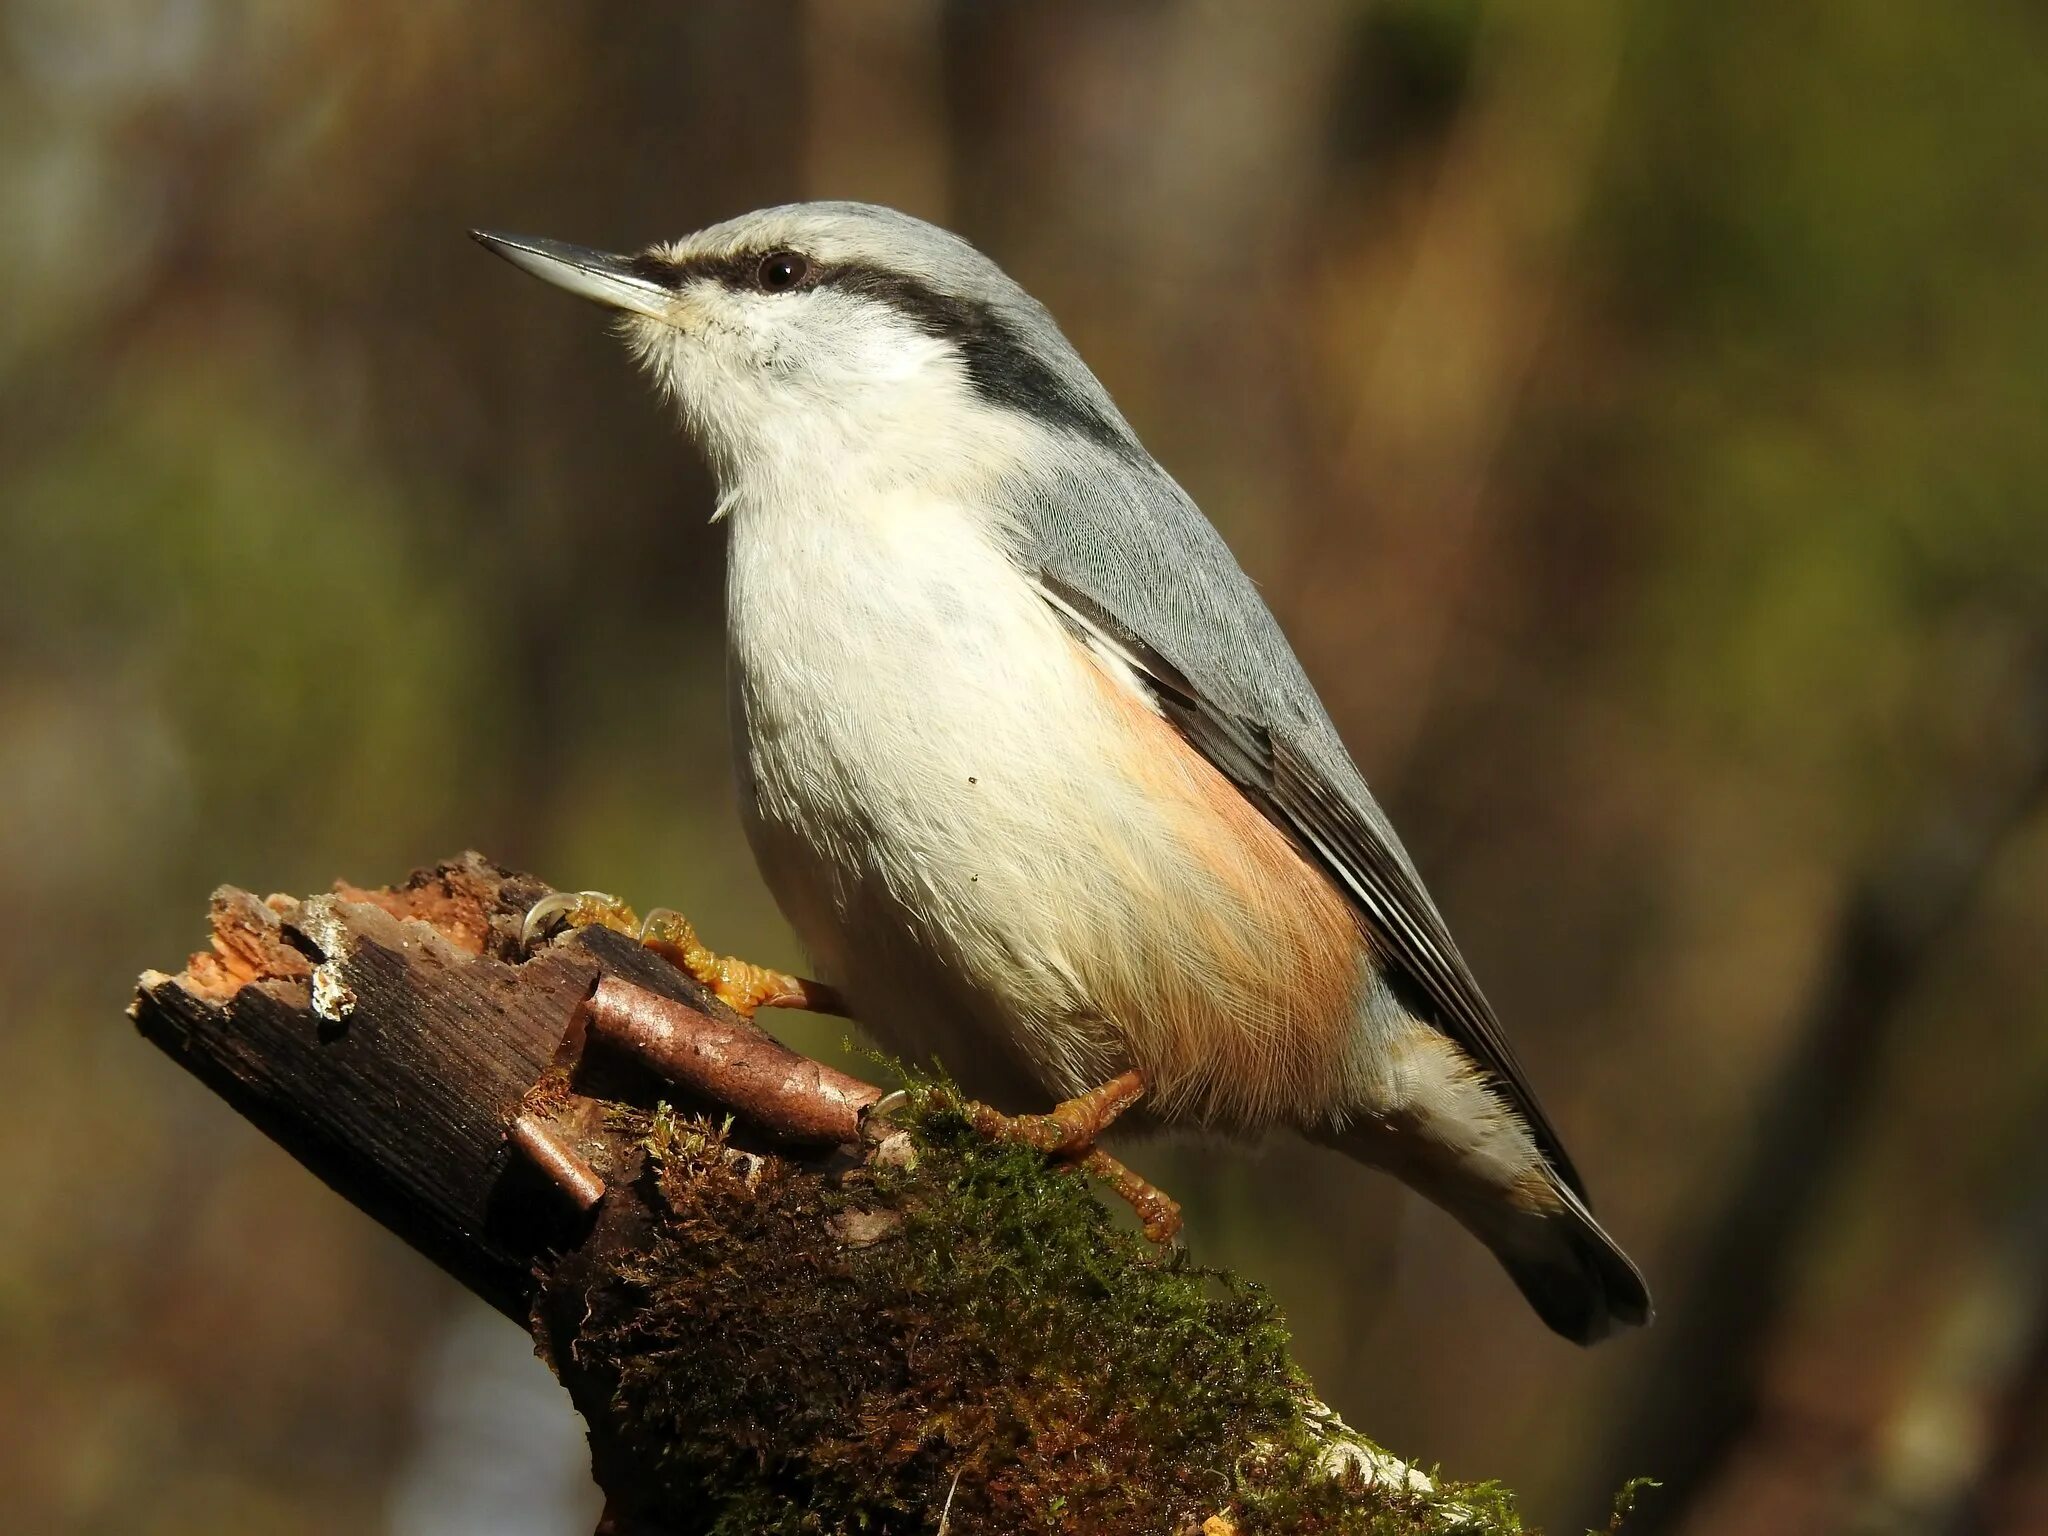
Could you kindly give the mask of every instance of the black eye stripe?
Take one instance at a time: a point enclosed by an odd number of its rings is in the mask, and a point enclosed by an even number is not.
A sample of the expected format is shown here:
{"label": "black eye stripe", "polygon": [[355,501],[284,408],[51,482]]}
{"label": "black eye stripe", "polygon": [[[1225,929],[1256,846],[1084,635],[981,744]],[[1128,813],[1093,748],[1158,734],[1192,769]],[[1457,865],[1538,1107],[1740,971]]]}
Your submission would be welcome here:
{"label": "black eye stripe", "polygon": [[[807,257],[808,268],[802,280],[783,293],[812,288],[835,288],[889,306],[924,333],[950,342],[959,352],[971,387],[986,403],[1012,410],[1081,436],[1124,457],[1142,460],[1145,453],[1128,431],[1101,403],[1041,359],[1019,332],[988,304],[946,293],[912,276],[859,262],[830,263]],[[634,259],[636,273],[678,289],[693,280],[710,279],[733,291],[763,294],[760,276],[764,260],[774,255],[802,255],[793,248],[780,246],[672,262],[648,255]]]}
{"label": "black eye stripe", "polygon": [[649,282],[671,287],[679,287],[682,279],[678,264],[651,252],[635,255],[627,263],[628,269],[635,275]]}
{"label": "black eye stripe", "polygon": [[650,281],[678,289],[693,281],[708,278],[730,288],[750,287],[762,253],[744,253],[717,257],[699,256],[677,261],[652,253],[645,253],[633,258],[630,265],[634,272]]}
{"label": "black eye stripe", "polygon": [[987,303],[945,293],[915,278],[890,270],[850,263],[827,269],[819,281],[891,306],[927,334],[951,342],[961,356],[970,385],[983,401],[1067,430],[1125,457],[1143,461],[1146,456],[1127,428],[1087,392],[1053,369],[1009,322]]}

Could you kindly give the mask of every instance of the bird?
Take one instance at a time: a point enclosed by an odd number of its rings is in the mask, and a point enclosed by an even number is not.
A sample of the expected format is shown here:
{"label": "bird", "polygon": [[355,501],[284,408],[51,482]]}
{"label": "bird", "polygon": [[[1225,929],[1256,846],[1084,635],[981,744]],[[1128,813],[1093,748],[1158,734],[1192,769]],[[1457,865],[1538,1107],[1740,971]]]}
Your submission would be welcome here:
{"label": "bird", "polygon": [[1014,1108],[1054,1100],[1132,1109],[1133,1121],[1249,1139],[1291,1131],[1391,1174],[1448,1212],[1492,1251],[1545,1325],[1582,1345],[1652,1318],[1643,1276],[1592,1215],[1583,1183],[1429,892],[1269,609],[1210,520],[1149,451],[1045,308],[966,239],[893,208],[822,200],[761,209],[628,255],[480,229],[473,238],[530,274],[615,311],[617,329],[708,461],[727,541],[727,689],[742,817],[758,866],[823,986],[733,963],[754,1004],[833,996],[885,1047],[915,1062],[938,1061],[976,1099]]}

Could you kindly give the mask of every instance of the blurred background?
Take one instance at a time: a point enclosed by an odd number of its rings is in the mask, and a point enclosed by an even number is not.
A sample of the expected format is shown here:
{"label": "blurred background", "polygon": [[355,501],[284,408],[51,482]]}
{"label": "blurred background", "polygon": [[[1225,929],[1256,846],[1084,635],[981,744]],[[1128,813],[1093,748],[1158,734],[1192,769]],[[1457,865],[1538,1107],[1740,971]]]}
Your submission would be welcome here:
{"label": "blurred background", "polygon": [[[1404,1457],[1510,1483],[1553,1532],[1600,1522],[1623,1476],[1661,1476],[1632,1532],[2048,1531],[2048,409],[2048,17],[2036,6],[1309,0],[1262,6],[835,0],[642,8],[401,0],[0,0],[0,1486],[6,1531],[582,1536],[596,1513],[568,1404],[516,1333],[284,1158],[134,1035],[122,1017],[136,971],[182,962],[216,882],[292,892],[385,879],[469,845],[572,886],[687,909],[719,948],[799,964],[736,829],[720,700],[722,546],[704,473],[594,311],[540,288],[467,242],[477,223],[627,249],[763,204],[818,195],[881,199],[962,230],[1049,304],[1153,448],[1216,520],[1267,594],[1434,888],[1663,1315],[1655,1329],[1584,1354],[1544,1333],[1478,1244],[1388,1182],[1305,1149],[1220,1157],[1169,1144],[1133,1156],[1189,1204],[1195,1252],[1269,1284],[1328,1400]],[[843,1026],[792,1018],[790,1038],[832,1052]]]}

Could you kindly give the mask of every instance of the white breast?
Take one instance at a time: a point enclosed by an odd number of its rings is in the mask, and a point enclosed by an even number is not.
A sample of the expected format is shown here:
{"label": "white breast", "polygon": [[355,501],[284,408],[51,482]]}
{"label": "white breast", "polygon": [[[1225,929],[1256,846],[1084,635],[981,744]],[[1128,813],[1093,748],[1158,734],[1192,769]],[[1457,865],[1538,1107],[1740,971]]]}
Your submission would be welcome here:
{"label": "white breast", "polygon": [[[1027,1107],[1047,1094],[1074,1094],[1136,1064],[1185,1089],[1183,1108],[1202,1118],[1246,1123],[1271,1117],[1257,1078],[1236,1059],[1248,1051],[1265,1063],[1286,1031],[1287,959],[1230,996],[1192,932],[1223,933],[1232,946],[1260,953],[1260,917],[1186,840],[1186,804],[1175,810],[1120,767],[1132,758],[1132,707],[1105,695],[1102,678],[975,514],[932,494],[900,490],[808,499],[804,507],[741,504],[734,522],[729,600],[733,700],[743,806],[762,871],[824,978],[842,987],[884,1045],[918,1061],[935,1057],[972,1092]],[[1318,1059],[1286,1062],[1282,1078],[1338,1085],[1343,1042],[1317,1021]],[[1145,999],[1171,1011],[1175,999],[1198,999],[1204,1017],[1180,1019],[1182,1044],[1169,1040],[1170,1018],[1148,1019]]]}
{"label": "white breast", "polygon": [[[1061,972],[1058,925],[1044,919],[1046,895],[1070,876],[1051,832],[1096,722],[1087,718],[1059,623],[984,532],[958,509],[905,491],[800,507],[744,508],[735,519],[728,603],[742,802],[763,873],[823,975],[846,989],[892,1047],[920,1057],[939,1054],[956,1073],[974,1070],[956,1033],[970,976],[1000,969],[1024,1010],[1064,1011],[1070,999],[1041,996]],[[973,1042],[971,1055],[1005,1054],[1002,1040]],[[1102,1063],[1075,1060],[1081,1077]]]}

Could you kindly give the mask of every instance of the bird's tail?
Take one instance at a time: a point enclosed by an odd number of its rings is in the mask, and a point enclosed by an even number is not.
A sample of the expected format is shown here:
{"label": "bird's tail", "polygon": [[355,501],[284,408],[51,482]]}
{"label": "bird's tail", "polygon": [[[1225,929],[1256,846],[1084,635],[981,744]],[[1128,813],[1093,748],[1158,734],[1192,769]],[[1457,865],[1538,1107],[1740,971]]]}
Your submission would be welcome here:
{"label": "bird's tail", "polygon": [[1553,1331],[1584,1346],[1606,1337],[1618,1327],[1647,1325],[1654,1314],[1644,1277],[1574,1192],[1552,1179],[1557,1202],[1553,1209],[1537,1212],[1489,1203],[1484,1210],[1454,1209],[1454,1213],[1489,1246],[1536,1312]]}
{"label": "bird's tail", "polygon": [[1443,1157],[1388,1156],[1387,1140],[1359,1125],[1328,1139],[1362,1161],[1387,1169],[1449,1212],[1491,1249],[1541,1319],[1555,1332],[1583,1346],[1595,1343],[1621,1327],[1648,1325],[1654,1313],[1645,1281],[1630,1259],[1599,1225],[1583,1199],[1548,1166],[1511,1192],[1472,1164]]}

